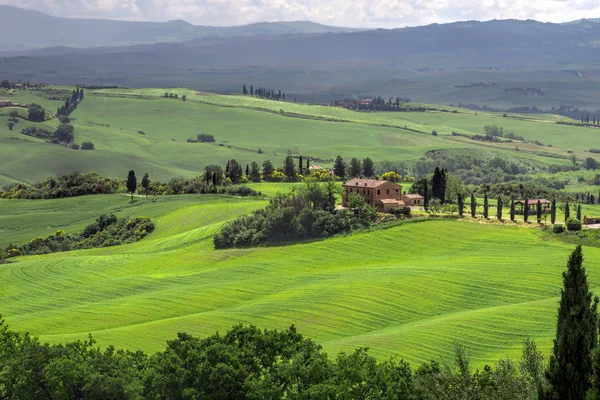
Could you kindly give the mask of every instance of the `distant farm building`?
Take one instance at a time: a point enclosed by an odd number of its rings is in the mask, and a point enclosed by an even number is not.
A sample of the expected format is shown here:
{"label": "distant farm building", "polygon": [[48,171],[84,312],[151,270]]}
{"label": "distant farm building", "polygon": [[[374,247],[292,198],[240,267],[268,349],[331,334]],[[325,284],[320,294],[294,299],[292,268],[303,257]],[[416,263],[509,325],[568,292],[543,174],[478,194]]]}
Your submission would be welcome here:
{"label": "distant farm building", "polygon": [[369,105],[373,103],[373,100],[371,99],[364,99],[360,101],[360,104],[363,105]]}
{"label": "distant farm building", "polygon": [[351,179],[343,184],[344,191],[342,201],[343,207],[348,207],[348,198],[351,193],[359,194],[365,201],[369,205],[375,207],[381,211],[388,211],[393,208],[401,207],[406,205],[402,198],[402,187],[396,183],[383,180],[369,179]]}
{"label": "distant farm building", "polygon": [[[530,213],[535,213],[537,210],[537,205],[538,201],[540,202],[543,210],[545,211],[549,211],[551,202],[549,200],[545,199],[533,199],[527,201],[528,203],[528,208]],[[520,205],[520,208],[521,212],[524,212],[525,202],[525,200],[520,200],[516,203]]]}
{"label": "distant farm building", "polygon": [[406,194],[402,196],[402,200],[406,205],[413,206],[423,206],[424,204],[424,197],[418,194]]}
{"label": "distant farm building", "polygon": [[313,165],[309,167],[309,171],[312,172],[322,171],[323,169],[323,167],[317,165]]}
{"label": "distant farm building", "polygon": [[12,101],[8,100],[0,100],[0,107],[8,107],[12,106]]}

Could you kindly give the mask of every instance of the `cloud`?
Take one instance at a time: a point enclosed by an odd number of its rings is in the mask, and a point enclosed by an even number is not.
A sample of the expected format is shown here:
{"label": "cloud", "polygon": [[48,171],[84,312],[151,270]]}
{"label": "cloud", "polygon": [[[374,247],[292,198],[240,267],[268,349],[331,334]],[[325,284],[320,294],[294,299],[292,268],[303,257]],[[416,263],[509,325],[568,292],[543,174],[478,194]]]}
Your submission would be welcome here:
{"label": "cloud", "polygon": [[0,4],[7,4],[46,12],[57,16],[162,21],[176,19],[182,19],[194,24],[211,25],[236,25],[264,21],[309,20],[325,24],[358,27],[383,27],[387,28],[449,22],[459,20],[484,20],[500,18],[534,19],[546,22],[561,22],[594,16],[600,17],[600,3],[596,0],[374,0],[183,0],[0,0]]}

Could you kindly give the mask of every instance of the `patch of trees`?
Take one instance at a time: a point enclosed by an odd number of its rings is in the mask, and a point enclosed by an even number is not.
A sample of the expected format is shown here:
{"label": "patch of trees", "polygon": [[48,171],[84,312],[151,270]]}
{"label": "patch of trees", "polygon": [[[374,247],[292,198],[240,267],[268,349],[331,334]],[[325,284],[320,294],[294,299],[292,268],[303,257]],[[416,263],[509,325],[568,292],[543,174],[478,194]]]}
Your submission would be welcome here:
{"label": "patch of trees", "polygon": [[252,84],[249,91],[245,84],[242,89],[243,95],[247,95],[254,96],[261,98],[269,99],[274,100],[286,100],[286,94],[280,90],[276,90],[268,89],[261,87],[254,88]]}
{"label": "patch of trees", "polygon": [[424,112],[428,110],[424,107],[417,104],[410,104],[410,98],[391,97],[387,100],[380,96],[376,96],[372,98],[360,100],[355,99],[337,100],[331,103],[332,106],[343,107],[351,110],[364,111],[377,111],[400,112]]}
{"label": "patch of trees", "polygon": [[544,91],[540,88],[530,88],[514,87],[510,87],[512,88],[507,88],[503,91],[508,92],[509,92],[513,91],[518,92],[524,95],[533,96],[544,96]]}
{"label": "patch of trees", "polygon": [[75,137],[74,134],[74,129],[73,125],[69,124],[61,124],[55,129],[54,133],[44,128],[33,126],[22,129],[21,133],[25,135],[38,138],[54,144],[69,145],[74,142]]}
{"label": "patch of trees", "polygon": [[461,343],[455,344],[453,364],[447,365],[432,360],[414,369],[404,360],[395,358],[379,361],[363,348],[329,357],[319,344],[297,332],[294,326],[281,331],[238,325],[223,334],[217,334],[201,339],[182,332],[167,344],[164,350],[151,355],[138,351],[117,350],[111,346],[102,351],[93,339],[54,345],[42,344],[36,337],[11,331],[0,317],[0,397],[14,399],[79,399],[83,398],[122,399],[180,399],[187,398],[210,399],[402,399],[413,400],[454,399],[597,399],[600,394],[600,381],[595,377],[600,368],[598,341],[598,299],[589,291],[582,251],[579,245],[570,256],[563,277],[563,285],[557,316],[553,351],[547,362],[533,340],[524,340],[520,359],[503,358],[474,372],[471,367],[467,348]]}
{"label": "patch of trees", "polygon": [[75,110],[78,105],[84,98],[84,93],[83,89],[78,86],[72,93],[70,97],[66,99],[64,105],[57,109],[56,116],[67,116],[71,114]]}
{"label": "patch of trees", "polygon": [[119,181],[99,176],[95,171],[87,174],[76,173],[51,177],[32,185],[17,183],[4,187],[0,192],[0,198],[19,199],[48,199],[70,197],[94,194],[109,194],[117,192],[120,185]]}
{"label": "patch of trees", "polygon": [[224,225],[222,229],[213,239],[216,249],[256,246],[312,238],[322,238],[349,231],[356,228],[367,226],[375,220],[377,213],[375,209],[365,204],[363,199],[358,195],[350,202],[353,211],[341,210],[335,210],[336,196],[340,195],[340,188],[332,180],[323,183],[308,179],[300,189],[294,190],[287,194],[280,194],[273,198],[265,209],[256,211],[249,215],[241,217]]}
{"label": "patch of trees", "polygon": [[33,103],[28,106],[28,120],[32,121],[33,122],[41,122],[45,121],[46,117],[46,114],[44,109],[39,105],[34,103]]}
{"label": "patch of trees", "polygon": [[202,143],[206,143],[215,142],[215,140],[214,135],[210,134],[209,134],[202,133],[198,134],[196,139],[187,139],[187,142],[194,143],[198,143],[198,142]]}
{"label": "patch of trees", "polygon": [[26,255],[35,255],[101,247],[107,247],[136,242],[144,238],[155,229],[154,223],[148,217],[126,218],[119,219],[113,214],[101,214],[93,223],[85,227],[84,231],[68,234],[59,229],[55,234],[45,238],[39,237],[33,239],[23,246],[17,247],[10,245],[3,251],[5,258]]}

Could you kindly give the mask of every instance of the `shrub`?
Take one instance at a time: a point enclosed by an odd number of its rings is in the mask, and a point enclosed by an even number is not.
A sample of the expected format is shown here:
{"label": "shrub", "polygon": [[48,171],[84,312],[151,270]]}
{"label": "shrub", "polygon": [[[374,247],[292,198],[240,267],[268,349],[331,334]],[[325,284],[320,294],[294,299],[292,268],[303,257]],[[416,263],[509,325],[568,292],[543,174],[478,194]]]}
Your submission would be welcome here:
{"label": "shrub", "polygon": [[145,132],[141,130],[140,130],[136,133],[143,135],[145,135]]}
{"label": "shrub", "polygon": [[434,136],[438,136],[438,135],[437,131],[434,130],[430,133]]}
{"label": "shrub", "polygon": [[72,148],[70,149],[79,150],[80,148],[79,144],[75,143],[72,143],[70,147]]}
{"label": "shrub", "polygon": [[86,142],[88,141],[81,143],[81,149],[84,150],[94,150],[95,148],[94,144],[91,142]]}
{"label": "shrub", "polygon": [[261,193],[256,191],[253,189],[246,186],[232,186],[234,187],[229,187],[227,188],[226,193],[230,195],[246,197],[249,196],[256,196],[261,195]]}
{"label": "shrub", "polygon": [[577,219],[572,217],[566,220],[566,224],[567,230],[572,231],[580,231],[582,228],[581,222]]}
{"label": "shrub", "polygon": [[213,135],[201,133],[202,134],[198,134],[197,137],[198,142],[215,142],[215,139]]}
{"label": "shrub", "polygon": [[563,233],[565,230],[564,226],[559,224],[555,224],[553,227],[553,232],[557,234]]}
{"label": "shrub", "polygon": [[43,122],[45,119],[45,110],[39,105],[35,104],[31,104],[28,108],[28,118],[30,121],[37,122]]}

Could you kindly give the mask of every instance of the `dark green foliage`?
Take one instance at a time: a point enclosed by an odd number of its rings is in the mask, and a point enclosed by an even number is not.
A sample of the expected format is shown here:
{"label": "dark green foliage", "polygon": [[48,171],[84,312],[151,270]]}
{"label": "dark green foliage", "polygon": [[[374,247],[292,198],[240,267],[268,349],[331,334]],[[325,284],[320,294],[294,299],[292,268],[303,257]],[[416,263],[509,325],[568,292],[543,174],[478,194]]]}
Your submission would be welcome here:
{"label": "dark green foliage", "polygon": [[213,135],[211,134],[210,134],[201,133],[197,135],[197,141],[200,142],[205,142],[209,143],[211,142],[215,142],[215,139]]}
{"label": "dark green foliage", "polygon": [[342,211],[334,211],[335,201],[335,196],[339,194],[339,189],[333,181],[322,183],[311,181],[307,181],[298,191],[285,195],[281,194],[270,200],[270,204],[265,209],[256,211],[250,215],[241,217],[223,226],[221,232],[214,237],[214,244],[216,249],[251,246],[310,238],[319,238],[328,237],[341,232],[347,232],[354,228],[367,226],[375,220],[377,213],[371,206],[363,205],[352,212]]}
{"label": "dark green foliage", "polygon": [[81,148],[83,150],[94,150],[95,148],[94,143],[87,141],[83,142],[82,141]]}
{"label": "dark green foliage", "polygon": [[565,227],[563,225],[559,224],[555,224],[553,227],[553,232],[559,234],[564,232],[565,231]]}
{"label": "dark green foliage", "polygon": [[30,104],[28,108],[28,118],[30,121],[37,122],[43,122],[45,119],[45,111],[40,105],[34,104]]}
{"label": "dark green foliage", "polygon": [[567,266],[567,271],[563,273],[563,287],[558,311],[556,337],[554,341],[553,353],[549,361],[548,378],[552,386],[551,397],[557,399],[584,399],[588,390],[591,386],[592,366],[592,353],[597,345],[598,328],[597,323],[597,311],[598,297],[594,298],[588,287],[586,272],[583,266],[583,258],[582,249],[579,244],[570,256]]}
{"label": "dark green foliage", "polygon": [[234,186],[232,187],[228,187],[225,192],[226,194],[234,196],[239,196],[243,197],[252,196],[259,196],[262,194],[253,189],[246,186]]}
{"label": "dark green foliage", "polygon": [[228,162],[228,174],[226,174],[233,184],[238,184],[242,178],[243,174],[242,166],[234,159],[233,159]]}
{"label": "dark green foliage", "polygon": [[542,215],[542,207],[541,202],[542,201],[538,200],[536,206],[536,212],[537,222],[540,223],[541,223]]}
{"label": "dark green foliage", "polygon": [[513,221],[515,220],[515,207],[514,200],[515,199],[511,200],[510,211],[510,220]]}
{"label": "dark green foliage", "polygon": [[567,230],[572,231],[580,231],[582,227],[581,222],[581,221],[575,218],[568,218],[565,223],[566,225]]}
{"label": "dark green foliage", "polygon": [[527,198],[524,199],[523,214],[524,222],[528,222],[529,210],[529,202]]}
{"label": "dark green foliage", "polygon": [[293,158],[291,154],[288,154],[284,162],[283,173],[284,173],[288,180],[292,181],[296,180],[296,171],[295,164]]}
{"label": "dark green foliage", "polygon": [[365,177],[369,178],[375,175],[374,164],[373,160],[371,158],[367,157],[362,162],[362,172]]}
{"label": "dark green foliage", "polygon": [[271,178],[275,170],[273,165],[271,161],[268,159],[263,162],[262,167],[263,179],[267,181],[269,181]]}
{"label": "dark green foliage", "polygon": [[476,216],[476,209],[477,205],[476,200],[474,194],[471,194],[471,201],[470,205],[471,211],[471,215],[474,219]]}
{"label": "dark green foliage", "polygon": [[484,218],[486,218],[487,220],[489,213],[489,206],[488,202],[487,193],[484,193],[483,213]]}
{"label": "dark green foliage", "polygon": [[565,216],[565,220],[569,219],[570,217],[570,208],[569,203],[566,203],[565,206],[564,212]]}
{"label": "dark green foliage", "polygon": [[150,184],[149,176],[148,173],[145,173],[142,180],[141,184],[144,189],[145,189],[145,194],[147,198],[148,195],[148,191]]}
{"label": "dark green foliage", "polygon": [[55,133],[54,134],[54,138],[58,139],[60,143],[70,143],[74,141],[74,129],[73,125],[67,124],[60,124],[56,129]]}
{"label": "dark green foliage", "polygon": [[503,206],[503,202],[502,197],[498,197],[497,204],[497,218],[500,222],[502,220]]}
{"label": "dark green foliage", "polygon": [[126,218],[119,219],[113,214],[101,214],[95,222],[85,227],[83,231],[72,234],[68,234],[61,230],[46,238],[38,237],[33,239],[28,243],[18,248],[18,255],[22,255],[43,254],[73,250],[112,246],[135,242],[142,239],[149,234],[155,229],[154,223],[148,218],[144,217],[139,217],[134,219]]}
{"label": "dark green foliage", "polygon": [[582,221],[581,214],[581,205],[578,205],[576,213],[576,218],[580,221]]}
{"label": "dark green foliage", "polygon": [[443,204],[446,197],[447,175],[445,170],[436,167],[433,174],[431,190],[432,194],[432,198],[438,198]]}
{"label": "dark green foliage", "polygon": [[261,178],[260,173],[260,169],[259,164],[253,161],[250,166],[250,175],[249,177],[252,182],[260,182]]}
{"label": "dark green foliage", "polygon": [[464,203],[463,198],[461,193],[458,193],[457,203],[458,207],[458,212],[460,214],[458,215],[462,217],[464,213]]}
{"label": "dark green foliage", "polygon": [[589,170],[594,170],[598,169],[598,163],[595,159],[591,157],[587,157],[584,161],[583,163],[583,167]]}
{"label": "dark green foliage", "polygon": [[34,137],[45,140],[51,140],[54,136],[54,132],[52,132],[46,129],[38,127],[31,126],[31,127],[22,128],[21,133],[28,136]]}
{"label": "dark green foliage", "polygon": [[133,194],[136,192],[137,188],[137,179],[133,170],[130,170],[126,181],[127,192],[131,193],[131,199],[133,203]]}
{"label": "dark green foliage", "polygon": [[215,186],[222,184],[225,176],[221,167],[217,165],[209,165],[205,167],[203,175],[206,186],[211,184]]}
{"label": "dark green foliage", "polygon": [[345,177],[346,173],[346,163],[344,162],[342,157],[338,155],[335,160],[334,165],[334,169],[333,171],[335,175],[343,179]]}
{"label": "dark green foliage", "polygon": [[355,157],[353,157],[350,162],[350,167],[349,176],[353,178],[358,177],[361,175],[361,170],[362,170],[360,161]]}
{"label": "dark green foliage", "polygon": [[551,219],[551,223],[554,225],[556,221],[556,199],[553,199],[551,204],[550,215]]}
{"label": "dark green foliage", "polygon": [[0,191],[0,198],[39,199],[49,199],[79,196],[93,194],[108,194],[115,193],[118,189],[120,184],[119,181],[101,177],[96,172],[85,174],[75,173],[67,175],[60,175],[56,177],[51,177],[33,185],[19,184],[14,184]]}

